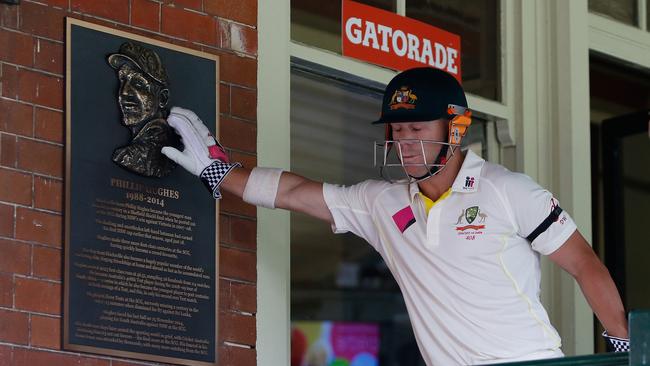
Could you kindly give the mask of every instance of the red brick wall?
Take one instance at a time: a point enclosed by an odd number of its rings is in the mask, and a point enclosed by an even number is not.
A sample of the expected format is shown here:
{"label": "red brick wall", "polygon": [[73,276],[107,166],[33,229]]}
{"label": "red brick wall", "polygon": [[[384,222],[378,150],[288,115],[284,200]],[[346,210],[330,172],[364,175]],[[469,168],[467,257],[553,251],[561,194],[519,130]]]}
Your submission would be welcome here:
{"label": "red brick wall", "polygon": [[[61,351],[63,211],[64,163],[65,17],[69,16],[158,39],[221,56],[220,111],[222,141],[234,159],[250,167],[256,164],[257,0],[160,0],[22,0],[19,6],[0,5],[0,365],[83,365],[122,366],[148,363]],[[219,364],[243,366],[256,364],[256,232],[256,209],[226,194],[221,204],[220,235]]]}

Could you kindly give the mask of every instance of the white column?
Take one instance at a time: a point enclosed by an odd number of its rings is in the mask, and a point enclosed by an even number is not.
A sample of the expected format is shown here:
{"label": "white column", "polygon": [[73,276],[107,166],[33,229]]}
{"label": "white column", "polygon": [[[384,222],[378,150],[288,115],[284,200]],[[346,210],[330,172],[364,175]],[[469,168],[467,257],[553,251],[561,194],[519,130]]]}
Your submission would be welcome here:
{"label": "white column", "polygon": [[[565,1],[561,0],[545,1],[524,0],[514,5],[517,18],[514,31],[509,31],[516,39],[515,63],[516,115],[517,162],[518,170],[522,171],[556,194],[562,205],[574,218],[582,234],[589,240],[591,236],[591,224],[589,112],[589,68],[588,9],[586,0]],[[543,259],[542,298],[553,323],[561,334],[563,341],[563,349],[567,355],[593,353],[593,314],[573,278],[545,259]]]}
{"label": "white column", "polygon": [[[288,170],[290,165],[290,150],[289,146],[290,132],[290,54],[289,50],[290,38],[290,0],[259,0],[258,5],[258,88],[257,153],[259,166],[281,167]],[[257,243],[257,366],[290,365],[290,229],[289,212],[282,210],[271,210],[258,208],[257,225],[258,234]]]}
{"label": "white column", "polygon": [[[591,242],[591,176],[590,131],[589,68],[589,46],[588,7],[587,0],[568,1],[554,0],[552,4],[552,15],[554,19],[551,26],[555,47],[555,77],[556,83],[554,92],[557,117],[554,121],[554,138],[557,142],[552,150],[545,154],[555,162],[552,168],[554,175],[553,187],[562,201],[563,207],[570,212],[582,234]],[[578,285],[568,274],[564,273],[555,281],[559,286],[553,307],[561,309],[562,330],[566,336],[565,342],[567,351],[571,349],[577,354],[593,353],[593,314]]]}

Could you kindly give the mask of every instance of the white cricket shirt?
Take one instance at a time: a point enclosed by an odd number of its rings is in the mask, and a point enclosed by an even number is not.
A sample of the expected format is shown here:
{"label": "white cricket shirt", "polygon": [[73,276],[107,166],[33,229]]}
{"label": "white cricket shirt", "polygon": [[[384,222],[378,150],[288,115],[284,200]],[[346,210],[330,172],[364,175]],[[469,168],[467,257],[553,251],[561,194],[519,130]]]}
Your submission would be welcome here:
{"label": "white cricket shirt", "polygon": [[348,187],[324,184],[323,195],[334,219],[333,229],[335,233],[351,232],[363,238],[381,254],[401,289],[422,356],[428,365],[460,365],[505,362],[562,356],[560,339],[539,299],[541,273],[538,254],[548,255],[560,247],[577,228],[566,211],[531,243],[525,239],[546,219],[559,202],[526,175],[511,172],[502,166],[486,162],[469,150],[448,197],[440,200],[428,210],[416,184],[392,184],[384,181],[370,180]]}

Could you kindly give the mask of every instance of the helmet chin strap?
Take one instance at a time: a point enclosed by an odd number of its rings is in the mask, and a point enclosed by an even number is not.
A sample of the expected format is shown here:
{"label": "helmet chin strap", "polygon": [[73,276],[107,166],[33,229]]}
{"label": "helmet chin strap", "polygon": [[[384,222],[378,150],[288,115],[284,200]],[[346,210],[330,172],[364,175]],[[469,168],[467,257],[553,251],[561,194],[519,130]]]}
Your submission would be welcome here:
{"label": "helmet chin strap", "polygon": [[438,154],[433,166],[430,168],[429,172],[419,177],[415,177],[407,175],[417,181],[421,181],[429,178],[440,172],[446,165],[447,161],[447,154],[449,146],[444,144]]}

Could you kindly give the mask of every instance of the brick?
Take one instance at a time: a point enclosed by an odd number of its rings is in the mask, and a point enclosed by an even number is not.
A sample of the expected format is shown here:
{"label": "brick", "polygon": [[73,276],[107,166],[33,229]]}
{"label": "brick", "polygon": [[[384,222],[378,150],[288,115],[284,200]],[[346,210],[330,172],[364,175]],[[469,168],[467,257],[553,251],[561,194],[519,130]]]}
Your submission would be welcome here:
{"label": "brick", "polygon": [[0,29],[0,60],[29,67],[33,65],[34,53],[34,46],[33,37],[21,33]]}
{"label": "brick", "polygon": [[31,205],[32,199],[32,176],[29,174],[19,172],[7,169],[0,168],[0,200],[26,205]]}
{"label": "brick", "polygon": [[140,363],[134,363],[122,361],[116,360],[112,360],[111,366],[142,366],[142,364]]}
{"label": "brick", "polygon": [[131,11],[131,25],[155,31],[160,31],[160,4],[149,0],[133,0]]}
{"label": "brick", "polygon": [[0,345],[0,366],[12,366],[14,365],[13,354],[13,347],[9,346]]}
{"label": "brick", "polygon": [[43,70],[56,74],[63,75],[64,71],[64,48],[63,44],[50,41],[38,38],[34,50],[34,67]]}
{"label": "brick", "polygon": [[19,29],[24,32],[51,39],[53,40],[64,41],[65,19],[65,11],[37,3],[22,1],[20,7],[20,12]]}
{"label": "brick", "polygon": [[17,164],[17,137],[15,136],[4,134],[0,134],[0,165],[16,168]]}
{"label": "brick", "polygon": [[0,236],[9,237],[14,237],[14,206],[2,204],[0,204]]}
{"label": "brick", "polygon": [[[16,77],[8,80],[8,85],[3,85],[3,95],[16,95],[18,100],[34,103],[56,109],[63,109],[63,98],[64,86],[62,78],[44,74],[30,70],[22,69],[9,68],[9,73],[16,72]],[[3,74],[5,68],[3,66]]]}
{"label": "brick", "polygon": [[162,6],[162,32],[170,35],[192,41],[214,46],[219,45],[218,34],[216,31],[216,23],[215,19],[209,16],[196,13],[168,6]]}
{"label": "brick", "polygon": [[220,118],[220,141],[225,147],[250,152],[256,152],[256,141],[257,133],[256,126],[251,123],[224,117]]}
{"label": "brick", "polygon": [[220,268],[220,275],[226,277],[245,280],[252,282],[256,282],[256,254],[251,252],[241,251],[242,250],[220,247],[220,254],[219,262]]}
{"label": "brick", "polygon": [[244,249],[256,250],[257,229],[257,225],[256,221],[235,217],[230,218],[230,226],[231,238],[230,243],[235,245]]}
{"label": "brick", "polygon": [[196,10],[201,12],[202,8],[202,0],[174,0],[173,3],[178,7]]}
{"label": "brick", "polygon": [[232,151],[230,155],[230,157],[231,161],[235,161],[241,163],[243,167],[250,169],[251,169],[257,166],[257,159],[255,155],[251,154],[238,152],[236,151]]}
{"label": "brick", "polygon": [[62,253],[60,249],[49,248],[38,246],[33,246],[33,276],[56,280],[61,280]]}
{"label": "brick", "polygon": [[17,167],[29,171],[57,177],[62,177],[63,173],[63,164],[64,154],[63,147],[28,139],[23,139],[19,138],[17,144]]}
{"label": "brick", "polygon": [[53,211],[62,212],[63,185],[63,181],[36,176],[34,178],[34,207]]}
{"label": "brick", "polygon": [[232,20],[249,25],[254,26],[257,24],[257,0],[251,0],[229,1],[227,0],[204,0],[204,11],[209,14]]}
{"label": "brick", "polygon": [[220,84],[219,89],[219,97],[220,111],[219,109],[220,114],[229,114],[230,112],[230,86],[226,84]]}
{"label": "brick", "polygon": [[109,366],[111,365],[110,360],[93,358],[89,356],[85,356],[87,357],[80,357],[79,360],[79,366]]}
{"label": "brick", "polygon": [[231,22],[221,19],[220,18],[217,25],[218,27],[218,31],[220,35],[220,47],[224,49],[230,49],[231,47],[231,40],[230,36],[231,26]]}
{"label": "brick", "polygon": [[18,6],[14,6],[10,5],[0,4],[0,26],[14,29],[18,29]]}
{"label": "brick", "polygon": [[244,119],[255,121],[257,117],[257,91],[233,86],[231,89],[231,115]]}
{"label": "brick", "polygon": [[18,99],[18,67],[4,64],[0,62],[0,95],[12,99]]}
{"label": "brick", "polygon": [[228,54],[220,56],[220,65],[221,81],[246,86],[252,88],[256,88],[257,80],[257,61],[254,59]]}
{"label": "brick", "polygon": [[0,273],[0,306],[5,307],[13,307],[13,298],[14,290],[13,279],[13,275],[9,274],[4,274]]}
{"label": "brick", "polygon": [[124,24],[128,24],[129,16],[129,0],[108,0],[98,1],[76,0],[71,0],[71,9],[85,14],[88,14],[103,18],[117,21]]}
{"label": "brick", "polygon": [[219,215],[219,241],[222,242],[226,242],[226,243],[230,241],[230,220],[229,216],[221,215]]}
{"label": "brick", "polygon": [[226,311],[236,311],[247,312],[255,314],[256,312],[256,286],[229,281],[230,280],[221,279],[219,285],[220,286],[219,290],[220,294],[219,301],[219,309]]}
{"label": "brick", "polygon": [[222,192],[222,198],[220,202],[220,210],[225,213],[229,213],[241,215],[251,217],[256,217],[256,207],[247,203],[243,202],[241,198],[235,196],[227,192]]}
{"label": "brick", "polygon": [[12,311],[4,310],[0,309],[0,341],[5,342],[19,344],[28,344],[28,330],[29,332],[28,318],[28,314]]}
{"label": "brick", "polygon": [[230,286],[232,282],[228,280],[224,279],[219,279],[219,299],[218,308],[221,310],[227,310],[231,309],[230,302],[230,292],[231,294]]}
{"label": "brick", "polygon": [[246,348],[230,346],[226,345],[219,346],[218,353],[219,360],[218,364],[221,366],[257,366],[256,355],[256,350],[253,348]]}
{"label": "brick", "polygon": [[78,365],[79,360],[79,356],[72,354],[59,353],[53,352],[29,349],[24,349],[14,348],[14,362],[13,366],[33,366],[37,365],[58,366],[63,366]]}
{"label": "brick", "polygon": [[37,315],[31,315],[31,335],[30,344],[31,346],[54,349],[59,349],[61,345],[61,319],[59,318],[48,317]]}
{"label": "brick", "polygon": [[33,130],[33,106],[6,99],[0,99],[0,130],[11,133],[27,136],[32,136]]}
{"label": "brick", "polygon": [[63,112],[56,111],[35,107],[34,130],[34,137],[41,139],[58,143],[62,143],[64,138],[64,117]]}
{"label": "brick", "polygon": [[62,240],[62,217],[58,215],[41,212],[25,208],[18,207],[16,213],[16,226],[15,233],[16,239],[31,241],[44,244],[58,248],[61,248]]}
{"label": "brick", "polygon": [[31,245],[5,239],[0,239],[0,252],[2,255],[0,258],[0,272],[15,274],[20,274],[27,275],[30,273],[31,261]]}
{"label": "brick", "polygon": [[257,310],[256,305],[257,291],[256,286],[245,284],[232,282],[231,289],[230,306],[232,310],[244,311],[245,312],[256,313]]}
{"label": "brick", "polygon": [[24,310],[51,314],[60,315],[61,311],[61,288],[60,284],[35,279],[23,278],[15,278],[15,302],[16,308]]}
{"label": "brick", "polygon": [[230,36],[230,48],[235,51],[244,53],[252,55],[257,55],[258,43],[258,38],[256,29],[246,26],[241,25],[236,23],[231,23]]}
{"label": "brick", "polygon": [[68,9],[69,7],[69,0],[39,0],[39,2],[41,2],[57,7],[64,9]]}
{"label": "brick", "polygon": [[256,327],[256,321],[254,316],[241,315],[236,313],[228,312],[220,312],[219,323],[219,337],[221,341],[230,341],[253,346],[255,345]]}
{"label": "brick", "polygon": [[108,27],[112,29],[118,30],[129,31],[133,33],[138,33],[138,31],[132,28],[125,24],[118,23],[113,20],[101,18],[91,14],[81,13],[75,13],[74,17],[94,24],[103,26]]}

